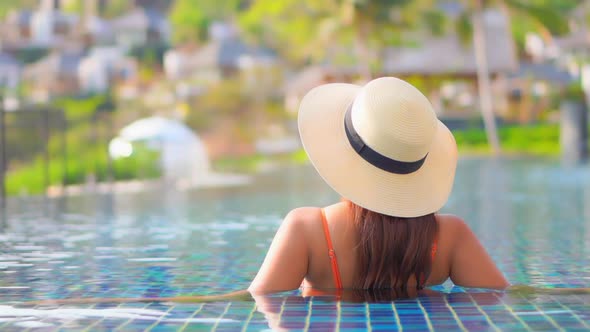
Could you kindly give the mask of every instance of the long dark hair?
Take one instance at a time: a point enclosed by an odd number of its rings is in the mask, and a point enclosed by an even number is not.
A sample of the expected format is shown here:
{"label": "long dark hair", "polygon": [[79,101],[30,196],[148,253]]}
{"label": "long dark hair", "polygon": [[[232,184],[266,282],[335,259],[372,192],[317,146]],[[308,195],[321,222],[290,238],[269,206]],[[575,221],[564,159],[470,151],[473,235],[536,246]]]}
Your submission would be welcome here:
{"label": "long dark hair", "polygon": [[354,288],[361,289],[371,289],[394,288],[403,290],[407,289],[409,279],[414,276],[417,283],[417,289],[422,289],[431,271],[432,259],[431,255],[432,247],[438,232],[438,226],[434,213],[414,218],[404,218],[389,216],[368,210],[353,203],[349,202],[354,222],[359,235],[359,241],[356,249],[357,255],[357,269],[358,273],[355,278]]}

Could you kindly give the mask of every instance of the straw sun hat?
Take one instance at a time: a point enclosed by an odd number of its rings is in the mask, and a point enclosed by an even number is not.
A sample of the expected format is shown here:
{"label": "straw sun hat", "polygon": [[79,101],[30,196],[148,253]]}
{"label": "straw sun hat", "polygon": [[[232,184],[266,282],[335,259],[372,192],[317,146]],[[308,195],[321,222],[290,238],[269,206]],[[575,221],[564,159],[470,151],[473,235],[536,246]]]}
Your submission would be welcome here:
{"label": "straw sun hat", "polygon": [[313,165],[325,181],[341,196],[367,209],[384,214],[399,217],[414,217],[426,215],[437,211],[446,203],[452,187],[457,159],[456,143],[449,129],[438,120],[431,104],[421,92],[405,81],[390,76],[373,80],[364,86],[337,83],[322,85],[311,90],[302,100],[299,111],[298,124],[302,143]]}

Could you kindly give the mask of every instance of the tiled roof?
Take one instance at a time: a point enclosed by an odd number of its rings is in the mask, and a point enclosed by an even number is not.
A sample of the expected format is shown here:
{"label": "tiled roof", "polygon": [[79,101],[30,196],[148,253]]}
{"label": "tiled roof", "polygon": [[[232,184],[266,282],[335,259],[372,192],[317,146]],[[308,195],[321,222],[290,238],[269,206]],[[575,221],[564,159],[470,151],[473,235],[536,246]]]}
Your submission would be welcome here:
{"label": "tiled roof", "polygon": [[[450,34],[440,37],[423,38],[419,45],[415,47],[392,47],[387,50],[383,63],[384,73],[397,75],[416,74],[430,75],[449,74],[475,75],[477,68],[474,50],[472,43],[463,43],[456,34]],[[506,17],[498,11],[487,11],[484,16],[484,26],[486,37],[486,47],[489,71],[493,73],[514,71],[518,65],[515,47]]]}

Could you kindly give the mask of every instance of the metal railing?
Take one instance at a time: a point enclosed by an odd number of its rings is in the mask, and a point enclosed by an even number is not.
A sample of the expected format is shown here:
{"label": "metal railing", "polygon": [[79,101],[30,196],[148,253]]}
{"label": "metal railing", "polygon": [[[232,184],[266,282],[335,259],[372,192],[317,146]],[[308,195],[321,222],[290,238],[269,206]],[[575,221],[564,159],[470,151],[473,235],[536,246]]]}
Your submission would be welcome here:
{"label": "metal railing", "polygon": [[32,156],[42,154],[43,164],[43,185],[46,190],[50,185],[50,173],[51,161],[49,147],[49,142],[52,135],[52,129],[51,122],[55,125],[56,119],[58,123],[56,132],[60,135],[60,145],[62,164],[61,176],[62,180],[62,186],[65,186],[68,172],[67,167],[67,141],[66,137],[68,126],[67,120],[63,110],[49,107],[32,107],[10,111],[5,110],[0,97],[0,210],[5,211],[7,199],[7,176],[9,164],[8,143],[7,135],[8,127],[7,118],[9,115],[15,119],[22,116],[29,116],[34,115],[37,119],[28,123],[22,130],[29,130],[34,129],[41,130],[41,147],[40,151],[31,151]]}

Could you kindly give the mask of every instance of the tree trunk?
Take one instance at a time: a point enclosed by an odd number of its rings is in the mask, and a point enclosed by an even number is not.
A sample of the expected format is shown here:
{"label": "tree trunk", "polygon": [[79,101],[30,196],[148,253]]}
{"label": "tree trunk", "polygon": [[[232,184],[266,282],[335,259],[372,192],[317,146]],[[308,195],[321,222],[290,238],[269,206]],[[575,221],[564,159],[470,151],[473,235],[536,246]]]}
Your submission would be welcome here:
{"label": "tree trunk", "polygon": [[486,48],[486,39],[484,27],[483,17],[482,0],[474,0],[475,10],[472,16],[473,28],[473,40],[477,69],[477,76],[479,95],[480,108],[482,113],[488,141],[492,149],[493,156],[500,154],[500,148],[493,108],[491,92],[491,86],[489,74],[488,63]]}
{"label": "tree trunk", "polygon": [[[3,93],[0,89],[0,214],[4,213],[6,206],[6,175],[8,166],[6,148],[7,150],[6,137],[6,132],[7,128],[6,123],[6,112],[4,108],[4,102]],[[3,215],[0,215],[0,226],[3,225],[5,220]]]}

